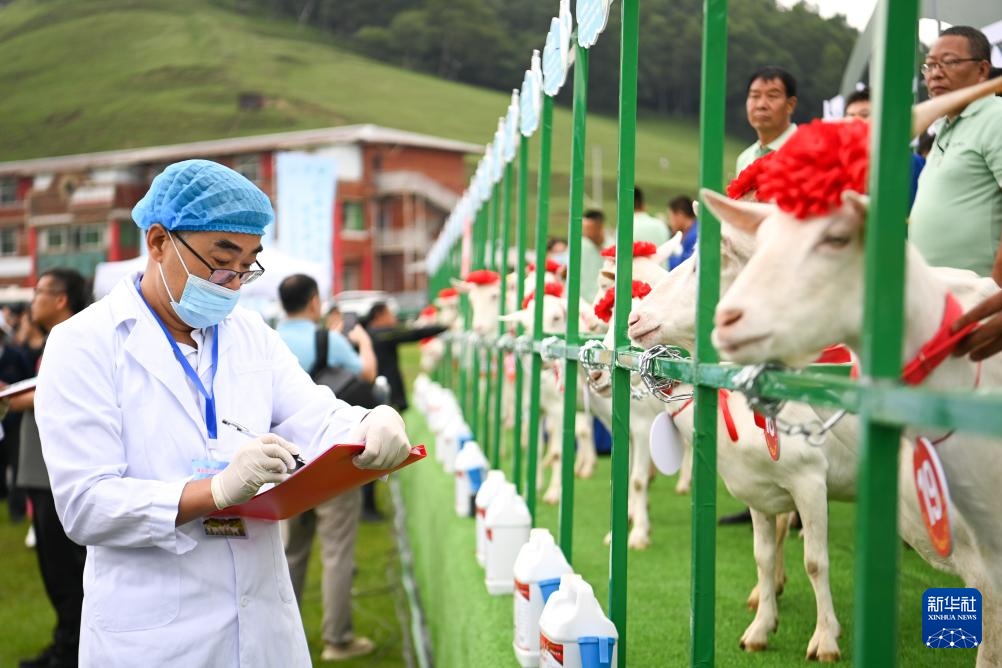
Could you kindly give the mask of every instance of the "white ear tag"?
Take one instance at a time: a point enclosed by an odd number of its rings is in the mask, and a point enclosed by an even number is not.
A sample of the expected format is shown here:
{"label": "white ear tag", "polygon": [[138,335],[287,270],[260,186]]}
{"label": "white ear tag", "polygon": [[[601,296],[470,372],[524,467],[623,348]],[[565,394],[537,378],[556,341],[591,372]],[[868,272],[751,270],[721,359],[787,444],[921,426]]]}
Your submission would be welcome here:
{"label": "white ear tag", "polygon": [[660,472],[665,475],[673,475],[680,470],[684,451],[681,435],[670,416],[666,412],[662,412],[655,417],[650,430],[650,451],[653,463]]}

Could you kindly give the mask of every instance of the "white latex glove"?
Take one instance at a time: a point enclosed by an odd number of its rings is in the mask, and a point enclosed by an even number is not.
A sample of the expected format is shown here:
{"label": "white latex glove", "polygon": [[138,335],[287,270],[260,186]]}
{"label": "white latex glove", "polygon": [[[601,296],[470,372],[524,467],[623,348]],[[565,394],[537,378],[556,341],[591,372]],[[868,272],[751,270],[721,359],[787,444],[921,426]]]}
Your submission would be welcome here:
{"label": "white latex glove", "polygon": [[411,446],[402,417],[391,407],[383,405],[372,409],[351,432],[347,442],[352,443],[365,443],[365,449],[353,459],[355,464],[360,469],[386,470],[394,468],[403,462],[409,454]]}
{"label": "white latex glove", "polygon": [[266,434],[247,442],[238,449],[229,464],[211,479],[211,491],[215,505],[220,509],[246,502],[254,496],[263,484],[270,483],[279,483],[288,478],[289,474],[296,466],[294,456],[300,454],[300,448],[273,434]]}

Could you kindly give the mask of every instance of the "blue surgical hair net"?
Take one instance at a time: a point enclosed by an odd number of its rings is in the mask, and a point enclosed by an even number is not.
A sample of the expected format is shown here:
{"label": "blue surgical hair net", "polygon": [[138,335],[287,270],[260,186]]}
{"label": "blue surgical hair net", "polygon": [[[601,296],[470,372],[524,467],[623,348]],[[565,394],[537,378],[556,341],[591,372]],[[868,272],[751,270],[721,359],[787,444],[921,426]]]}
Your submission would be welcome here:
{"label": "blue surgical hair net", "polygon": [[218,163],[206,160],[187,160],[170,165],[154,179],[148,192],[132,209],[132,218],[143,231],[158,223],[171,231],[215,231],[262,235],[265,227],[274,220],[274,212],[269,198],[253,183],[235,171]]}

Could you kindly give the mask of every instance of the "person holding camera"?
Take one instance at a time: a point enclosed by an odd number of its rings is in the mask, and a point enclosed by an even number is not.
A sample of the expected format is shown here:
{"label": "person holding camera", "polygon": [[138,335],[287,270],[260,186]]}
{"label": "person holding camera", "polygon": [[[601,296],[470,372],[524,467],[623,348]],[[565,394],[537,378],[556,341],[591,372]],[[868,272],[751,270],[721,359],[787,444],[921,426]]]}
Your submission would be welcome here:
{"label": "person holding camera", "polygon": [[[354,635],[352,621],[351,590],[354,567],[354,554],[362,502],[361,491],[355,489],[334,498],[306,512],[282,522],[282,537],[296,599],[301,604],[314,536],[320,533],[322,566],[322,634],[324,645],[321,658],[326,661],[340,661],[370,654],[376,647],[370,639]],[[371,340],[361,325],[343,320],[318,327],[322,314],[318,285],[314,279],[304,274],[295,274],[284,279],[279,287],[280,301],[288,318],[276,327],[279,334],[296,356],[303,369],[310,372],[315,382],[331,387],[337,397],[357,405],[367,406],[365,392],[371,401],[371,387],[378,370]]]}

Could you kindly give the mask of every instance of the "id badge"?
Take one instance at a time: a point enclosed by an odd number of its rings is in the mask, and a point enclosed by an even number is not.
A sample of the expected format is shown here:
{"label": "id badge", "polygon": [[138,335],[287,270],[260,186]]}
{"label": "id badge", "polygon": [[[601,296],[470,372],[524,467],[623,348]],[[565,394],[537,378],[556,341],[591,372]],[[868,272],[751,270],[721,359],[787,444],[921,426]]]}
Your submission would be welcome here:
{"label": "id badge", "polygon": [[223,470],[229,462],[205,458],[192,459],[193,475],[193,480],[200,480],[210,478]]}
{"label": "id badge", "polygon": [[248,537],[245,523],[243,518],[237,517],[226,518],[214,517],[207,517],[202,520],[204,534],[208,537],[236,538],[245,539]]}

